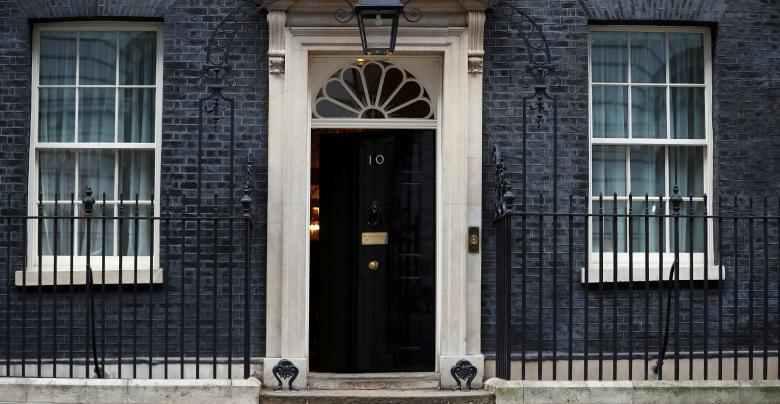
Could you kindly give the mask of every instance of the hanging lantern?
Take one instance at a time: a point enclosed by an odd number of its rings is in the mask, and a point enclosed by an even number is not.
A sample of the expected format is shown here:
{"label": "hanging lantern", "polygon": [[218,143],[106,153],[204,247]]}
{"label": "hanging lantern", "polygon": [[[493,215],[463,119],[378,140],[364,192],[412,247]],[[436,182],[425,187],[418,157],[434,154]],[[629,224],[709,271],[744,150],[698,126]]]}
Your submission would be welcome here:
{"label": "hanging lantern", "polygon": [[399,19],[402,15],[408,22],[417,22],[421,17],[421,12],[415,8],[408,16],[404,10],[406,5],[410,0],[403,1],[399,0],[359,0],[357,5],[353,6],[350,1],[346,0],[352,9],[351,13],[340,9],[336,14],[336,19],[340,22],[345,23],[357,16],[363,50],[366,55],[389,55],[394,53],[398,31]]}

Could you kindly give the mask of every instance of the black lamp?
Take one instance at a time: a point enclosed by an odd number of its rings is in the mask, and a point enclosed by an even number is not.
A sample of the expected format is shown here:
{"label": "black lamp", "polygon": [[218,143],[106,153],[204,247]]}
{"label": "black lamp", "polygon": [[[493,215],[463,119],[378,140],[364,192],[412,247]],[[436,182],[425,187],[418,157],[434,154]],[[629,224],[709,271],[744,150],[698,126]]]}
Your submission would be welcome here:
{"label": "black lamp", "polygon": [[420,20],[421,16],[420,10],[414,8],[408,15],[404,10],[406,5],[411,0],[359,0],[357,5],[353,5],[349,0],[345,0],[352,9],[351,13],[341,9],[336,14],[336,19],[343,24],[357,17],[364,53],[368,55],[391,55],[395,48],[398,30],[399,17],[403,16],[408,22],[415,22]]}

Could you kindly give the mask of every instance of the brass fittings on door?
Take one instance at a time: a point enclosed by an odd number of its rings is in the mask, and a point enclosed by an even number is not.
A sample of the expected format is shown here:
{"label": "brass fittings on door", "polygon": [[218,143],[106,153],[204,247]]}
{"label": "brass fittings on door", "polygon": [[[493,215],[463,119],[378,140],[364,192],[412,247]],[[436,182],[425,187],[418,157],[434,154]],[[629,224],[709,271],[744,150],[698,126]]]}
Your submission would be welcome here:
{"label": "brass fittings on door", "polygon": [[368,269],[372,271],[374,271],[378,270],[380,266],[378,261],[372,261],[368,263]]}

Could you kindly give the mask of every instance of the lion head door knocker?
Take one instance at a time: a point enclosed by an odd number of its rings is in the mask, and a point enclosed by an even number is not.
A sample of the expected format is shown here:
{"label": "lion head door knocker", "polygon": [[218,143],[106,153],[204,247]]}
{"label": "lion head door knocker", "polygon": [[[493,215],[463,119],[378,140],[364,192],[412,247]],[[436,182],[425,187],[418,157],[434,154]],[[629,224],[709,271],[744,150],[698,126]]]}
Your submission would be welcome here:
{"label": "lion head door knocker", "polygon": [[[469,361],[464,359],[458,361],[450,370],[451,374],[457,384],[451,389],[454,391],[460,390],[464,388],[468,391],[475,390],[472,383],[477,374],[477,368]],[[465,381],[465,385],[462,384],[461,380]]]}
{"label": "lion head door knocker", "polygon": [[299,370],[290,360],[283,359],[278,362],[278,364],[272,368],[272,372],[278,383],[273,389],[275,391],[283,390],[283,379],[285,380],[289,379],[288,384],[289,391],[296,391],[300,390],[293,384],[299,374]]}
{"label": "lion head door knocker", "polygon": [[382,221],[382,207],[379,201],[374,200],[369,203],[368,212],[368,226],[377,226],[381,225]]}

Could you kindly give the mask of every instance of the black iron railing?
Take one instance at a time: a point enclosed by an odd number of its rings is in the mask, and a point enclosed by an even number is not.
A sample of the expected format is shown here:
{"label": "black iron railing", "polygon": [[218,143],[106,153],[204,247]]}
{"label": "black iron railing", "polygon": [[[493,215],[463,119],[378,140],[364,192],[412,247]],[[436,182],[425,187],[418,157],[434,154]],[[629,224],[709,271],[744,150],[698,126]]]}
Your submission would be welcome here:
{"label": "black iron railing", "polygon": [[[692,197],[682,199],[675,188],[672,198],[628,197],[622,204],[619,197],[571,198],[566,211],[549,210],[543,194],[519,208],[506,182],[498,181],[498,205],[494,222],[496,251],[496,371],[500,378],[543,379],[768,379],[780,375],[780,363],[777,359],[780,342],[780,269],[777,262],[780,255],[780,200],[762,197],[760,207],[750,199],[716,199],[713,214],[706,196],[698,203]],[[513,359],[519,366],[519,375],[511,372]]]}
{"label": "black iron railing", "polygon": [[258,355],[252,355],[252,203],[248,179],[243,197],[234,203],[218,195],[202,204],[197,212],[189,212],[190,205],[172,206],[170,196],[165,197],[156,214],[154,197],[148,202],[119,200],[113,205],[103,194],[97,199],[88,188],[79,200],[74,194],[64,201],[57,195],[49,202],[39,193],[32,215],[26,196],[8,197],[0,213],[0,246],[3,278],[0,282],[0,376],[35,377],[190,378],[215,378],[250,377],[251,365]]}

